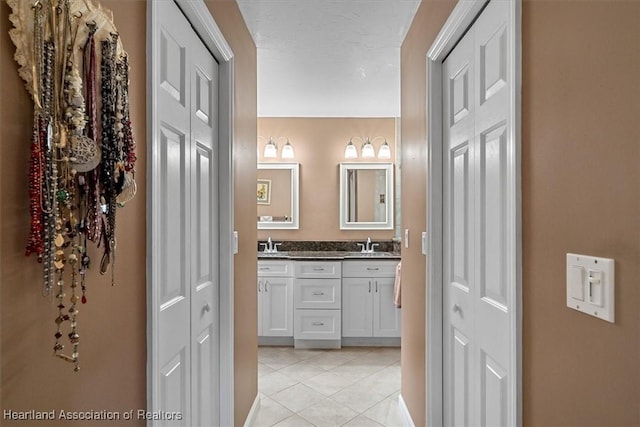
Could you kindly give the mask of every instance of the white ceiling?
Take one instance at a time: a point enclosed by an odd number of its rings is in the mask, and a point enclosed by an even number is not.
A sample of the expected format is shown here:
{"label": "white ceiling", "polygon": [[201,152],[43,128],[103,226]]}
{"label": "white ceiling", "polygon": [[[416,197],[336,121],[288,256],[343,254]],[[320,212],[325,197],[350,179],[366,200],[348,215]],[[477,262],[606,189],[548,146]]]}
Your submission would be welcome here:
{"label": "white ceiling", "polygon": [[258,117],[398,117],[400,113],[400,47],[421,0],[236,0],[257,46],[258,76]]}

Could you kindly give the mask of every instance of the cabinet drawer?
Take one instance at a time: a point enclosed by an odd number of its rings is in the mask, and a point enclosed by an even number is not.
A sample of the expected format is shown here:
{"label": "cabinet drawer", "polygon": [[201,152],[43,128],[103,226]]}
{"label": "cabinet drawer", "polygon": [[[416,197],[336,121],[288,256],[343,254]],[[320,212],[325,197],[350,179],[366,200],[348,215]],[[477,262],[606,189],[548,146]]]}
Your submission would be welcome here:
{"label": "cabinet drawer", "polygon": [[341,278],[341,262],[315,261],[299,261],[295,263],[295,278]]}
{"label": "cabinet drawer", "polygon": [[296,309],[302,308],[313,309],[341,309],[341,279],[296,279],[294,290],[294,303]]}
{"label": "cabinet drawer", "polygon": [[360,261],[355,260],[351,261],[344,261],[343,266],[343,277],[395,277],[396,268],[398,261],[385,260],[383,261]]}
{"label": "cabinet drawer", "polygon": [[294,335],[294,339],[340,339],[341,335],[341,310],[316,310],[300,309],[295,311],[294,326],[295,330]]}
{"label": "cabinet drawer", "polygon": [[257,272],[258,276],[273,277],[275,276],[280,277],[293,277],[293,270],[291,261],[258,261],[258,270]]}

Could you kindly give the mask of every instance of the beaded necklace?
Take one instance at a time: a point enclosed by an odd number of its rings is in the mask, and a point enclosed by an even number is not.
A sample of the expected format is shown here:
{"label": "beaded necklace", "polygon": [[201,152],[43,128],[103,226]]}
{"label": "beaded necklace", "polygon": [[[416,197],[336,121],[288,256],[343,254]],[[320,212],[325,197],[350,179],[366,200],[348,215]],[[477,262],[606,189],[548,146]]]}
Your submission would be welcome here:
{"label": "beaded necklace", "polygon": [[[104,275],[110,265],[114,284],[116,210],[135,195],[135,148],[129,112],[129,69],[127,57],[119,54],[118,34],[113,31],[107,39],[101,41],[100,81],[97,70],[96,34],[100,30],[95,21],[85,22],[78,7],[95,8],[93,0],[36,0],[32,7],[33,26],[23,28],[33,28],[31,58],[34,111],[29,168],[29,199],[30,228],[25,254],[35,254],[43,266],[42,294],[49,295],[54,291],[57,308],[54,354],[60,359],[72,363],[75,371],[80,371],[79,360],[78,303],[86,303],[86,276],[91,263],[86,249],[88,240],[104,245],[104,253],[99,270]],[[64,353],[66,336],[72,348],[71,353]],[[86,30],[86,40],[80,44],[78,37]],[[110,23],[99,15],[92,14],[103,23]],[[14,12],[19,3],[9,0]],[[101,120],[98,120],[97,105],[101,105]],[[82,55],[75,55],[76,48],[82,51]]]}

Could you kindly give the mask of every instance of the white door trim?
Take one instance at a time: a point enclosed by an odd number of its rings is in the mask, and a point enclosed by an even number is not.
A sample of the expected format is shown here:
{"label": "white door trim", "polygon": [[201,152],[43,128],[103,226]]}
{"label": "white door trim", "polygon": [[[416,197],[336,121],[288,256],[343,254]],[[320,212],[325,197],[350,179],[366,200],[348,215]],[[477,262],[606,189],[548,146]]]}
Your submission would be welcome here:
{"label": "white door trim", "polygon": [[[426,403],[427,425],[431,427],[443,426],[443,288],[443,226],[442,123],[443,119],[442,102],[442,63],[490,0],[459,0],[427,53],[427,116],[428,129],[427,152],[427,219],[428,239],[427,243],[426,294]],[[516,408],[512,412],[515,419],[509,420],[508,425],[522,426],[522,318],[521,269],[522,265],[521,200],[521,0],[513,0],[510,4],[511,37],[512,43],[508,48],[513,56],[513,65],[508,71],[508,78],[515,82],[510,98],[511,137],[515,142],[515,170],[508,172],[515,174],[515,186],[507,201],[512,207],[516,218],[510,218],[510,226],[515,228],[516,241],[512,242],[513,250],[510,260],[516,288],[512,294],[514,298],[510,329],[513,346],[511,353],[512,366],[516,367],[516,373],[509,384],[509,393],[515,395]]]}
{"label": "white door trim", "polygon": [[[219,318],[220,332],[220,425],[234,425],[234,387],[233,296],[234,290],[233,221],[233,110],[234,64],[233,53],[203,0],[174,0],[210,52],[219,64],[219,158],[219,211],[220,297]],[[159,195],[151,184],[158,178],[153,166],[157,162],[158,155],[152,142],[158,140],[157,88],[160,77],[159,58],[155,54],[159,31],[157,2],[149,0],[147,18],[147,92],[149,96],[147,106],[148,158],[147,171],[147,408],[155,408],[152,381],[157,363],[158,346],[157,333],[153,327],[157,314],[153,302],[156,297],[152,284],[157,275],[151,254],[151,248],[158,246],[158,237],[153,232],[152,214],[158,211]]]}

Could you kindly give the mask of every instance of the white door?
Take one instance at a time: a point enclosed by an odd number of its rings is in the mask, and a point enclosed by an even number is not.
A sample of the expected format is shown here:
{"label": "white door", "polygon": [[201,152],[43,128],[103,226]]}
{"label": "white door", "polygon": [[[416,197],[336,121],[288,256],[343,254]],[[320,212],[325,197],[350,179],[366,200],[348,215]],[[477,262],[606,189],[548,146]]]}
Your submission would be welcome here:
{"label": "white door", "polygon": [[342,278],[342,336],[347,337],[373,337],[373,332],[372,324],[373,320],[373,296],[374,286],[372,278]]}
{"label": "white door", "polygon": [[262,296],[262,332],[263,336],[293,336],[293,278],[267,277],[263,279]]}
{"label": "white door", "polygon": [[152,183],[159,188],[153,194],[159,194],[153,220],[156,245],[152,247],[152,268],[156,275],[152,286],[157,287],[154,311],[157,317],[152,327],[156,328],[158,347],[157,363],[153,368],[153,411],[180,412],[183,419],[174,425],[215,425],[219,419],[219,291],[218,208],[217,133],[218,69],[216,62],[204,46],[174,2],[158,2],[160,30],[160,75],[158,93],[159,140],[154,142],[156,155],[151,161],[152,173],[157,174]]}
{"label": "white door", "polygon": [[506,426],[513,417],[516,396],[508,385],[517,368],[512,361],[513,339],[510,328],[511,303],[515,284],[509,281],[514,254],[515,228],[511,219],[514,215],[508,194],[514,187],[515,142],[509,135],[511,126],[509,93],[513,82],[507,80],[507,72],[513,60],[509,54],[509,2],[495,0],[490,2],[443,64],[443,158],[444,278],[443,306],[444,426]]}
{"label": "white door", "polygon": [[395,278],[376,278],[372,280],[374,285],[373,308],[373,337],[401,337],[401,310],[394,305],[394,292]]}

